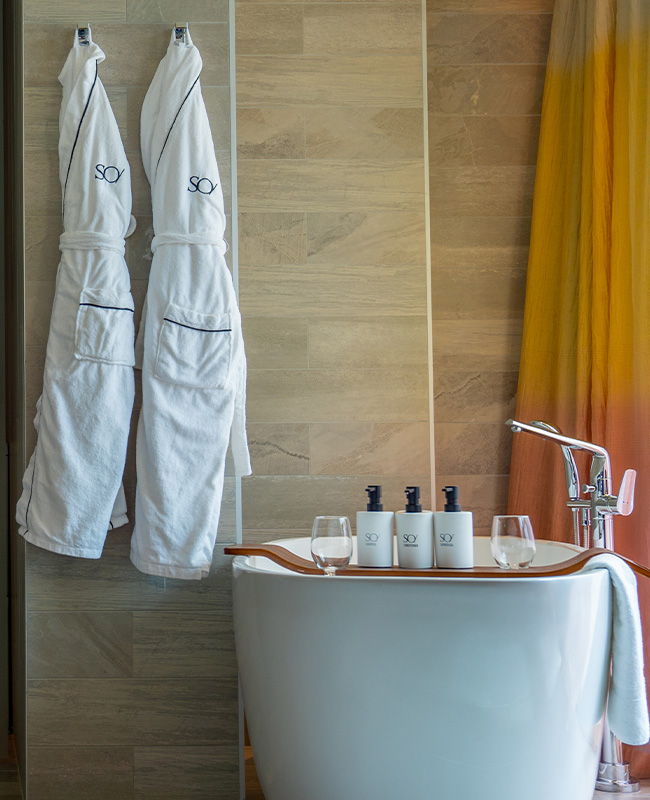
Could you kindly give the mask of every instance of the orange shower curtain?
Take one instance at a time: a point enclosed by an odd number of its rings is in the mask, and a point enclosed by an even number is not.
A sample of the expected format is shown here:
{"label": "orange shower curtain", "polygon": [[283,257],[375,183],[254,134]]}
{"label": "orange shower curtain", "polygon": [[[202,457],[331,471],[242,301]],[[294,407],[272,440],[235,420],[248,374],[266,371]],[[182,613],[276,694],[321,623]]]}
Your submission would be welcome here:
{"label": "orange shower curtain", "polygon": [[[635,509],[631,517],[615,519],[615,550],[644,564],[650,565],[650,127],[650,2],[646,0],[556,0],[546,78],[535,190],[517,410],[517,419],[542,419],[557,425],[567,434],[605,445],[612,458],[615,492],[627,467],[638,471]],[[566,506],[567,495],[561,453],[558,446],[521,432],[513,438],[509,507],[512,512],[530,514],[538,537],[572,541],[571,515]],[[646,675],[650,676],[650,586],[647,581],[639,585],[644,626]],[[650,747],[626,748],[626,756],[638,778],[650,776]],[[588,461],[578,461],[582,482],[588,482]]]}

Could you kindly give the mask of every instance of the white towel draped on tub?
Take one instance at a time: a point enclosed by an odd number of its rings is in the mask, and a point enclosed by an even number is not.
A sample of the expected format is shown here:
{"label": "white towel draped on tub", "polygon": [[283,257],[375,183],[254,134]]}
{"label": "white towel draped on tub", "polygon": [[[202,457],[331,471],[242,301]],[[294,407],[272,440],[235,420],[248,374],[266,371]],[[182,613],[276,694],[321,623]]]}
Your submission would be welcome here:
{"label": "white towel draped on tub", "polygon": [[144,167],[151,185],[155,236],[152,243],[153,256],[143,321],[138,336],[138,366],[142,366],[143,400],[137,439],[137,467],[136,516],[130,556],[136,567],[147,574],[198,580],[209,573],[220,514],[226,452],[232,428],[232,446],[236,474],[251,474],[245,427],[245,394],[246,368],[240,316],[231,277],[225,261],[225,218],[222,189],[208,119],[200,89],[201,57],[187,35],[187,44],[171,42],[144,100],[141,122],[141,142]]}
{"label": "white towel draped on tub", "polygon": [[35,424],[39,437],[23,480],[23,492],[16,509],[21,534],[30,542],[51,551],[88,558],[100,558],[107,530],[127,523],[126,506],[121,488],[134,393],[134,326],[129,274],[124,259],[124,238],[132,232],[130,173],[119,131],[97,69],[105,54],[94,42],[81,46],[75,33],[75,42],[59,78],[63,86],[59,148],[64,230],[60,242],[61,254],[47,346],[42,395],[38,402]]}
{"label": "white towel draped on tub", "polygon": [[605,569],[609,572],[612,588],[612,645],[611,678],[607,710],[608,722],[613,733],[623,742],[635,745],[646,744],[650,736],[650,728],[646,692],[641,623],[635,575],[625,562],[612,553],[594,556],[585,565],[581,571]]}

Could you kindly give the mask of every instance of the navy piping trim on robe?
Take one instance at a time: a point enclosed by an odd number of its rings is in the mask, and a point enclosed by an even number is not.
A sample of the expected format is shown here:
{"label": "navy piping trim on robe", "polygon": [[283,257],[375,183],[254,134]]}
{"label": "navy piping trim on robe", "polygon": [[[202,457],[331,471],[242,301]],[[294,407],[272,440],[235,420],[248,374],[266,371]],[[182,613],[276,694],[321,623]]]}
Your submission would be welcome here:
{"label": "navy piping trim on robe", "polygon": [[62,214],[64,214],[65,206],[65,198],[67,190],[67,185],[74,153],[80,133],[81,127],[91,99],[98,77],[98,64],[95,60],[95,76],[82,114],[80,119],[75,138],[71,151],[64,187],[63,195]]}
{"label": "navy piping trim on robe", "polygon": [[108,306],[92,303],[87,302],[83,302],[78,304],[81,306],[87,306],[94,307],[111,310],[118,310],[127,311],[131,313],[135,313],[133,309],[126,307],[118,307]]}
{"label": "navy piping trim on robe", "polygon": [[165,317],[164,320],[165,321],[178,325],[182,327],[201,332],[231,332],[233,328],[225,329],[205,329],[199,328],[178,322],[178,321]]}
{"label": "navy piping trim on robe", "polygon": [[200,78],[200,74],[199,74],[188,91],[185,97],[180,105],[172,123],[167,134],[157,161],[156,168],[156,173],[158,168],[162,155],[169,139],[170,135],[178,117],[183,106],[187,100],[190,94],[196,85]]}

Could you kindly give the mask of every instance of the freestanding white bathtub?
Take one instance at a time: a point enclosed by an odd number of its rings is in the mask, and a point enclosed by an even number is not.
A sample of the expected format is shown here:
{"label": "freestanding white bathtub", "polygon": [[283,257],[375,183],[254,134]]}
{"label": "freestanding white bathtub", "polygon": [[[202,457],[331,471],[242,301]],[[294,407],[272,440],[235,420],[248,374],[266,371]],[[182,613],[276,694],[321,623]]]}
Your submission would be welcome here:
{"label": "freestanding white bathtub", "polygon": [[[267,800],[592,800],[599,758],[610,655],[610,584],[606,571],[553,577],[507,578],[391,578],[300,575],[287,571],[264,558],[239,556],[234,559],[234,606],[236,645],[247,720],[257,771]],[[557,563],[573,556],[578,548],[539,540],[534,566]],[[476,564],[494,564],[489,551],[489,539],[476,538]],[[309,538],[276,542],[309,559]]]}

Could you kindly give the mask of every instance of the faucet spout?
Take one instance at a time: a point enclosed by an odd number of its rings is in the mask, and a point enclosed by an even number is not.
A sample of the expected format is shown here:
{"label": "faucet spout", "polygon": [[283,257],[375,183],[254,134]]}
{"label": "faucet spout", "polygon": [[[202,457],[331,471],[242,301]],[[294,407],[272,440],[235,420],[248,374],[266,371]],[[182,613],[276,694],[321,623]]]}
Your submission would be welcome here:
{"label": "faucet spout", "polygon": [[582,440],[566,436],[556,430],[551,430],[552,426],[547,423],[541,423],[537,422],[529,423],[525,423],[512,419],[508,419],[505,424],[515,433],[523,431],[554,441],[559,444],[575,450],[583,450],[603,458],[606,465],[606,471],[611,474],[611,469],[609,455],[607,451],[604,447]]}

